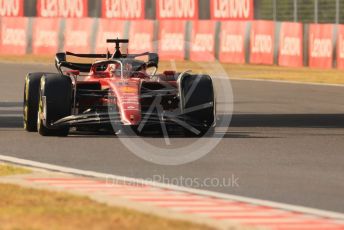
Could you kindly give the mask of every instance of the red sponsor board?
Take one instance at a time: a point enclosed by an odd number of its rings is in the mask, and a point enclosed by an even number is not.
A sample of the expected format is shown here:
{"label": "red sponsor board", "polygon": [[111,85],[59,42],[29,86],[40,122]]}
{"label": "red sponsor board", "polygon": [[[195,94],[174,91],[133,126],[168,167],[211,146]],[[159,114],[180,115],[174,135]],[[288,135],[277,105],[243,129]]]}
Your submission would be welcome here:
{"label": "red sponsor board", "polygon": [[52,54],[57,52],[58,48],[58,41],[59,29],[60,19],[56,20],[57,19],[47,18],[35,18],[34,20],[33,29],[32,50],[33,54]]}
{"label": "red sponsor board", "polygon": [[255,64],[273,64],[274,44],[274,22],[266,21],[252,21],[252,25],[250,37],[250,63]]}
{"label": "red sponsor board", "polygon": [[338,30],[337,37],[337,68],[340,69],[344,69],[344,25],[337,25]]}
{"label": "red sponsor board", "polygon": [[193,22],[191,39],[190,50],[190,60],[195,61],[211,61],[215,60],[215,22],[213,21],[205,21],[199,20],[201,21],[195,21]]}
{"label": "red sponsor board", "polygon": [[241,20],[250,20],[254,18],[254,7],[253,0],[211,0],[210,2],[211,18],[214,19],[221,19],[225,20],[229,19],[234,20],[232,19]]}
{"label": "red sponsor board", "polygon": [[19,16],[23,16],[23,0],[0,0],[0,15],[1,17],[6,16],[13,16],[17,17]]}
{"label": "red sponsor board", "polygon": [[317,68],[332,68],[333,48],[333,25],[327,24],[311,24],[309,27],[309,66]]}
{"label": "red sponsor board", "polygon": [[85,18],[83,19],[66,19],[66,25],[64,37],[64,50],[73,52],[82,53],[87,53],[91,52],[91,48],[90,41],[93,19],[89,18]]}
{"label": "red sponsor board", "polygon": [[[125,30],[125,21],[117,20],[105,19],[101,19],[99,20],[98,31],[96,41],[96,52],[99,53],[105,53],[108,48],[110,52],[113,52],[114,44],[110,44],[106,43],[107,38],[108,39],[121,38],[125,38],[124,34]],[[121,49],[126,49],[125,45]]]}
{"label": "red sponsor board", "polygon": [[281,66],[300,67],[303,66],[303,25],[300,23],[293,23],[283,22],[281,25],[280,33],[279,50],[278,64]]}
{"label": "red sponsor board", "polygon": [[132,53],[141,53],[149,51],[152,52],[153,50],[153,39],[154,23],[155,22],[151,21],[146,20],[148,21],[135,21],[131,22],[130,31],[130,35],[129,52]]}
{"label": "red sponsor board", "polygon": [[3,54],[9,54],[22,55],[26,53],[27,43],[27,35],[26,31],[28,24],[28,18],[18,17],[19,18],[9,17],[3,17],[0,19],[1,23],[1,36],[0,53]]}
{"label": "red sponsor board", "polygon": [[159,28],[159,54],[162,60],[184,60],[185,44],[185,21],[179,21],[175,20],[169,21],[162,20],[164,21],[160,21]]}
{"label": "red sponsor board", "polygon": [[88,1],[86,0],[37,0],[37,16],[40,17],[67,17],[76,18],[87,17],[88,13]]}
{"label": "red sponsor board", "polygon": [[157,0],[156,3],[156,7],[157,19],[198,19],[198,0]]}
{"label": "red sponsor board", "polygon": [[144,16],[145,1],[143,0],[102,0],[102,17],[105,18],[129,19],[144,19],[145,14]]}
{"label": "red sponsor board", "polygon": [[220,41],[219,50],[219,59],[221,62],[236,63],[240,64],[245,63],[245,35],[247,24],[247,22],[241,21],[225,21],[227,22],[222,22],[221,27]]}

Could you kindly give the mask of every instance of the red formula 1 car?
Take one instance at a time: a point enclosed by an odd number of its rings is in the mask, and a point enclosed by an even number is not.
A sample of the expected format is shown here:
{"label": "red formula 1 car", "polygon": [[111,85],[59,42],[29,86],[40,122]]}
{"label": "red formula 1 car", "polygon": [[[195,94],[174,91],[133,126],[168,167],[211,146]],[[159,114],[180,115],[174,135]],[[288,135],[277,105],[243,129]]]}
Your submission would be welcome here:
{"label": "red formula 1 car", "polygon": [[[157,53],[127,54],[121,54],[120,43],[128,43],[128,39],[108,39],[107,43],[116,43],[114,53],[100,54],[76,54],[68,52],[56,54],[55,62],[58,73],[29,73],[25,79],[24,102],[24,126],[27,131],[37,131],[44,136],[67,136],[71,126],[79,130],[91,130],[95,131],[109,129],[118,132],[122,130],[131,130],[138,134],[148,130],[158,130],[169,133],[170,127],[176,127],[184,133],[202,136],[214,128],[215,124],[215,99],[212,79],[207,75],[194,75],[187,71],[180,73],[173,71],[165,71],[161,74],[157,74],[158,63],[159,59]],[[68,62],[66,56],[100,59],[91,64]],[[144,56],[148,57],[148,61],[139,60]]]}

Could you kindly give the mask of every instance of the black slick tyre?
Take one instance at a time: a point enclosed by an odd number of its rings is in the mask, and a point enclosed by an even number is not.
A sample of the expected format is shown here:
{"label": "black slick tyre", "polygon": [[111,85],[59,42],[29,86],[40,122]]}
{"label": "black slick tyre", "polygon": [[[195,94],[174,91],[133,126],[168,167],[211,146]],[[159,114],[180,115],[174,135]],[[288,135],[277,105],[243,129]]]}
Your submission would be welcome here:
{"label": "black slick tyre", "polygon": [[72,95],[72,85],[71,80],[69,77],[58,74],[51,74],[47,75],[43,75],[40,82],[40,89],[38,110],[37,125],[38,132],[43,136],[67,136],[69,132],[69,126],[58,126],[56,127],[52,125],[54,122],[64,117],[71,115]]}

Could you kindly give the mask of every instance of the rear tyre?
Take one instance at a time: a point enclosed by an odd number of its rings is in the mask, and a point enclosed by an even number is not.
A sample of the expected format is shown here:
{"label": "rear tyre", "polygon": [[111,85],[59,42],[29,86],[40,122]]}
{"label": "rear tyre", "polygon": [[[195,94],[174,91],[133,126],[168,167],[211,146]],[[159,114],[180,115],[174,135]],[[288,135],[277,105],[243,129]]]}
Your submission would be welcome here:
{"label": "rear tyre", "polygon": [[30,73],[26,75],[24,88],[23,109],[23,117],[24,129],[29,132],[36,132],[37,130],[37,118],[38,108],[39,94],[40,80],[42,76],[45,73]]}
{"label": "rear tyre", "polygon": [[37,124],[38,132],[43,136],[67,136],[69,132],[69,126],[62,126],[54,127],[52,123],[64,117],[71,115],[72,95],[72,85],[71,80],[69,77],[58,74],[50,74],[48,75],[43,75],[40,82],[40,90],[38,112]]}
{"label": "rear tyre", "polygon": [[[185,123],[186,123],[193,127],[195,130],[193,131],[188,128],[185,128],[185,134],[188,136],[207,136],[212,135],[214,131],[215,119],[215,95],[212,81],[209,75],[195,75],[185,74],[178,79],[180,86],[180,108],[182,108],[183,115]],[[196,130],[198,132],[193,132]]]}

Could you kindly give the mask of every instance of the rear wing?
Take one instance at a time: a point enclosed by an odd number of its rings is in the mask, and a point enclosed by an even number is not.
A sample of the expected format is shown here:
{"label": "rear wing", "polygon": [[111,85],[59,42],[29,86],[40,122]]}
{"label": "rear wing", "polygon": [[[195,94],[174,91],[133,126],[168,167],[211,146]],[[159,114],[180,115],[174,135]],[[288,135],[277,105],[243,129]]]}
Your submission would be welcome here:
{"label": "rear wing", "polygon": [[67,60],[67,56],[71,56],[83,58],[102,58],[107,59],[112,56],[111,55],[110,53],[106,54],[77,54],[70,52],[67,52],[63,53],[56,53],[55,60],[55,65],[58,71],[62,73],[61,67],[62,68],[63,67],[74,70],[78,70],[81,72],[89,72],[92,66],[92,64],[90,63],[84,63],[68,62]]}
{"label": "rear wing", "polygon": [[105,54],[78,54],[70,52],[66,51],[68,52],[62,53],[56,53],[55,60],[55,65],[57,69],[61,74],[62,72],[61,68],[67,68],[73,70],[77,70],[81,72],[88,72],[90,71],[93,64],[91,63],[81,63],[71,62],[67,61],[67,56],[71,56],[83,58],[98,58],[112,60],[112,59],[129,58],[134,58],[144,56],[148,56],[147,68],[148,67],[158,67],[159,58],[157,53],[151,53],[147,52],[139,54],[121,54],[121,57],[119,58],[114,57],[114,54],[109,53]]}

